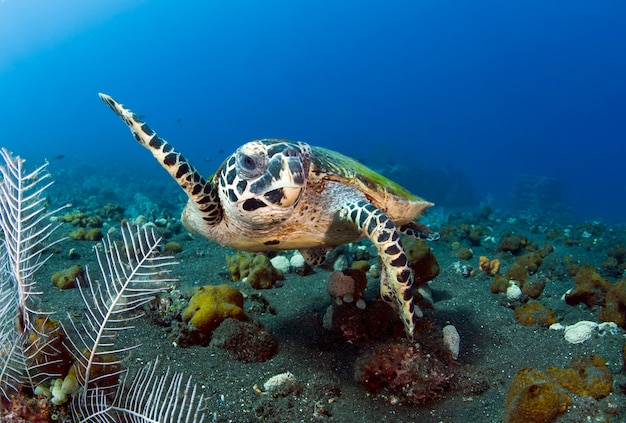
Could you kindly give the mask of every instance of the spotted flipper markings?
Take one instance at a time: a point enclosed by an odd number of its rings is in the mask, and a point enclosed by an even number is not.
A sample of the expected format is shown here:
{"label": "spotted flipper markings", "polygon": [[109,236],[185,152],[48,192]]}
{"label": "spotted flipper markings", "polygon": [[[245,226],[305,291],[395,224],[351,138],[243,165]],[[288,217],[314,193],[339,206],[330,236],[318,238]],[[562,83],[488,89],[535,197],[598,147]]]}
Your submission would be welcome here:
{"label": "spotted flipper markings", "polygon": [[407,224],[406,224],[399,227],[398,230],[405,235],[416,238],[428,241],[436,241],[440,239],[440,233],[431,231],[428,227],[417,222],[412,222]]}
{"label": "spotted flipper markings", "polygon": [[178,183],[201,213],[203,219],[209,226],[219,223],[222,218],[222,209],[219,202],[218,192],[210,181],[205,180],[195,168],[178,152],[166,141],[158,136],[155,132],[134,113],[108,95],[100,93],[100,97],[122,120],[130,129],[134,137],[139,143],[150,151],[156,159]]}
{"label": "spotted flipper markings", "polygon": [[403,248],[398,231],[390,218],[380,210],[367,201],[363,200],[358,202],[349,204],[342,210],[345,214],[343,217],[353,222],[365,233],[376,247],[383,262],[383,270],[381,276],[381,294],[382,298],[396,308],[403,322],[407,336],[412,339],[417,319],[423,316],[422,312],[413,302],[413,273],[409,266],[408,260]]}
{"label": "spotted flipper markings", "polygon": [[326,254],[327,250],[322,247],[318,248],[301,249],[300,252],[308,265],[315,266],[319,266],[324,263],[326,258]]}

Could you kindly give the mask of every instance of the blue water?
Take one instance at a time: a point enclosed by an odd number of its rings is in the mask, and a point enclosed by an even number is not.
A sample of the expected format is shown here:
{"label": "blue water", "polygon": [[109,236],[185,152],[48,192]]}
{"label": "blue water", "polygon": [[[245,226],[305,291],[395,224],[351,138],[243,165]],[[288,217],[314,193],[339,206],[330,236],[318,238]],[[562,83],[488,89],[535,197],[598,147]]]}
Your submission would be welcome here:
{"label": "blue water", "polygon": [[623,165],[626,155],[626,3],[619,1],[362,1],[160,1],[4,0],[0,2],[0,144],[35,163],[47,156],[55,169],[81,161],[109,164],[133,174],[135,165],[161,177],[162,173],[149,154],[133,141],[125,127],[96,96],[105,91],[146,118],[147,122],[208,174],[240,143],[259,137],[281,137],[302,140],[341,151],[387,173],[444,207],[476,207],[487,199],[499,207],[520,206],[513,184],[522,175],[545,178],[559,188],[552,197],[581,218],[623,221],[626,204],[626,182]]}

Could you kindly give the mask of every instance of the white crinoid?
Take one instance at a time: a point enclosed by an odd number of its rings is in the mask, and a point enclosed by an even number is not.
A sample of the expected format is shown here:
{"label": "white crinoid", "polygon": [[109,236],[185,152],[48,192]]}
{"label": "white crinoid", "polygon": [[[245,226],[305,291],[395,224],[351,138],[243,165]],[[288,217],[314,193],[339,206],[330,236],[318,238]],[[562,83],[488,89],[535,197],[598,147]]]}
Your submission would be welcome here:
{"label": "white crinoid", "polygon": [[[23,168],[24,161],[4,149],[0,149],[0,297],[0,397],[7,399],[25,387],[32,389],[47,379],[63,375],[46,373],[48,364],[64,360],[52,340],[62,339],[66,350],[74,357],[73,373],[82,386],[72,398],[71,408],[74,420],[82,422],[173,422],[198,423],[204,420],[203,399],[190,379],[168,370],[161,377],[156,374],[157,362],[149,363],[136,374],[132,382],[125,384],[127,372],[121,362],[136,345],[121,345],[117,336],[118,332],[132,329],[132,321],[142,316],[142,307],[162,290],[165,282],[174,281],[168,275],[174,261],[160,254],[160,237],[150,230],[126,227],[122,232],[122,244],[107,237],[96,252],[100,276],[97,280],[87,275],[87,284],[78,287],[86,309],[83,320],[69,317],[69,324],[58,326],[55,321],[52,331],[41,330],[52,321],[49,314],[38,309],[36,298],[41,292],[37,289],[36,274],[49,257],[45,250],[61,240],[50,237],[59,224],[50,219],[59,209],[48,211],[43,193],[51,185],[45,164],[28,174]],[[41,341],[27,341],[30,337]]]}

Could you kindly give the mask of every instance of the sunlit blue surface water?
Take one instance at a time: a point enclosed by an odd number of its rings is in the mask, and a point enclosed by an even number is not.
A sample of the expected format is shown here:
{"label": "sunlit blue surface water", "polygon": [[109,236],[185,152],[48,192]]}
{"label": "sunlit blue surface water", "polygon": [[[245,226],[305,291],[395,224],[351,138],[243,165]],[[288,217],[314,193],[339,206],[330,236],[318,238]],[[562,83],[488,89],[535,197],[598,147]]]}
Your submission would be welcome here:
{"label": "sunlit blue surface water", "polygon": [[53,173],[88,162],[90,177],[107,177],[110,165],[134,178],[148,174],[165,184],[173,184],[96,95],[104,91],[130,107],[209,175],[241,142],[260,137],[292,138],[336,149],[394,177],[409,188],[445,207],[476,207],[487,199],[499,207],[520,207],[520,183],[546,181],[555,189],[539,203],[563,202],[564,206],[546,205],[546,210],[565,210],[579,217],[623,222],[626,199],[626,180],[623,169],[626,135],[626,4],[619,2],[557,1],[552,2],[424,1],[373,2],[369,1],[267,1],[191,2],[120,0],[104,2],[25,0],[0,1],[0,91],[1,105],[0,144],[28,159],[33,165],[48,157]]}

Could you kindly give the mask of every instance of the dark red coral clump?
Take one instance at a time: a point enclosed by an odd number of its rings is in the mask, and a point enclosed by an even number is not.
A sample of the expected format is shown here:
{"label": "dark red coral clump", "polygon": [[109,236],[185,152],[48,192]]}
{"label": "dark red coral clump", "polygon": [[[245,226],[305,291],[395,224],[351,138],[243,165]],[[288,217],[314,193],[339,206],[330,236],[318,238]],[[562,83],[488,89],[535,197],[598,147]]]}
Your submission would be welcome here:
{"label": "dark red coral clump", "polygon": [[445,393],[455,387],[455,370],[442,358],[438,358],[437,354],[430,354],[423,350],[416,344],[412,344],[406,341],[379,345],[358,359],[355,365],[355,379],[369,391],[383,396],[390,402],[405,402],[421,404],[443,397]]}

